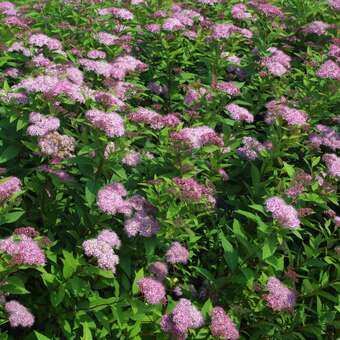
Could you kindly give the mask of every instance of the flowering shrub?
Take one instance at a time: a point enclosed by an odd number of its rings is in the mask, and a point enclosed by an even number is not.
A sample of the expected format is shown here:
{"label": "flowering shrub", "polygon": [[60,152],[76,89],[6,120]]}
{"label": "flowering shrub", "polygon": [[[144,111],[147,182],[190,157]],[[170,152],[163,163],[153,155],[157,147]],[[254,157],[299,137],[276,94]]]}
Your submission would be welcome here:
{"label": "flowering shrub", "polygon": [[340,289],[338,187],[340,174],[339,93],[340,69],[339,0],[311,1],[289,0],[184,0],[180,1],[134,0],[115,1],[103,0],[0,1],[0,340],[147,339],[337,339]]}

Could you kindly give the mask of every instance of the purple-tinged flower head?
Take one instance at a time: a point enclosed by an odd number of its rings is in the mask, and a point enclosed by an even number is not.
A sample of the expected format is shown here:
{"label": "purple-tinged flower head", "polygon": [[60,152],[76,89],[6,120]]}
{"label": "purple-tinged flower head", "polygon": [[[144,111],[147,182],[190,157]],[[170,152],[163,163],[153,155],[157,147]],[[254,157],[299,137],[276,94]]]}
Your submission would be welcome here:
{"label": "purple-tinged flower head", "polygon": [[151,263],[148,269],[150,273],[152,273],[157,280],[163,281],[164,279],[168,274],[168,268],[166,263],[158,261]]}
{"label": "purple-tinged flower head", "polygon": [[259,142],[256,138],[247,136],[248,137],[243,137],[242,140],[243,146],[237,149],[237,153],[242,157],[249,160],[254,160],[258,158],[260,152],[264,150],[265,150],[265,148],[263,144]]}
{"label": "purple-tinged flower head", "polygon": [[101,75],[107,78],[111,77],[112,69],[112,65],[109,63],[105,61],[101,60],[100,61],[87,59],[85,58],[81,58],[83,59],[79,59],[79,64],[83,66],[86,71],[91,71],[99,75]]}
{"label": "purple-tinged flower head", "polygon": [[178,333],[186,333],[188,329],[195,329],[200,327],[204,325],[204,320],[202,315],[194,305],[188,300],[183,298],[179,300],[172,313],[172,320],[174,324],[174,327]]}
{"label": "purple-tinged flower head", "polygon": [[183,295],[183,291],[181,287],[180,286],[176,286],[173,290],[173,293],[178,297],[184,296]]}
{"label": "purple-tinged flower head", "polygon": [[160,32],[161,28],[162,27],[158,24],[147,24],[149,25],[145,25],[145,29],[150,32],[152,33],[156,33]]}
{"label": "purple-tinged flower head", "polygon": [[240,336],[238,331],[235,325],[228,315],[227,315],[222,307],[214,307],[212,311],[211,318],[211,323],[210,327],[212,335],[215,337],[228,340],[235,340],[239,339]]}
{"label": "purple-tinged flower head", "polygon": [[87,53],[87,57],[91,59],[105,59],[106,57],[106,52],[98,50],[92,50]]}
{"label": "purple-tinged flower head", "polygon": [[310,145],[314,148],[319,149],[321,145],[322,145],[326,146],[335,151],[335,150],[340,149],[340,134],[336,132],[333,128],[321,124],[317,124],[316,127],[318,131],[318,133],[317,134],[313,134],[309,136],[309,141]]}
{"label": "purple-tinged flower head", "polygon": [[302,170],[298,170],[298,171],[294,179],[292,184],[285,192],[285,193],[288,197],[295,198],[301,194],[304,190],[306,185],[310,184],[312,180],[312,176],[308,174]]}
{"label": "purple-tinged flower head", "polygon": [[196,1],[202,4],[209,5],[215,5],[222,2],[222,0],[198,0]]}
{"label": "purple-tinged flower head", "polygon": [[174,264],[178,263],[187,264],[187,263],[189,259],[189,251],[178,242],[173,242],[167,251],[165,255],[168,263]]}
{"label": "purple-tinged flower head", "polygon": [[216,200],[213,195],[213,189],[214,188],[205,186],[199,183],[195,180],[193,178],[183,179],[177,177],[173,179],[173,182],[177,185],[180,190],[181,197],[190,201],[201,201],[199,200],[205,199],[206,201],[212,205],[215,205],[216,201]]}
{"label": "purple-tinged flower head", "polygon": [[198,34],[198,33],[192,30],[188,30],[183,32],[183,36],[184,36],[189,39],[191,40],[195,40],[197,38]]}
{"label": "purple-tinged flower head", "polygon": [[125,134],[124,123],[122,117],[118,114],[114,112],[107,113],[96,109],[92,109],[85,113],[86,118],[96,127],[101,130],[105,132],[107,136],[112,137],[119,137]]}
{"label": "purple-tinged flower head", "polygon": [[177,132],[173,132],[170,136],[173,141],[178,141],[182,142],[191,149],[198,149],[206,145],[212,144],[220,146],[225,146],[222,138],[218,136],[214,130],[207,126],[198,126],[200,127],[189,128],[185,128]]}
{"label": "purple-tinged flower head", "polygon": [[152,92],[158,95],[165,94],[167,91],[166,85],[163,85],[163,86],[155,82],[150,82],[148,85],[148,89]]}
{"label": "purple-tinged flower head", "polygon": [[123,199],[127,194],[127,192],[123,185],[119,183],[114,183],[105,186],[98,191],[97,198],[97,204],[100,210],[106,214],[110,215],[114,215],[117,213],[121,213],[127,215],[131,214],[131,206],[128,200]]}
{"label": "purple-tinged flower head", "polygon": [[49,165],[44,164],[39,167],[39,170],[46,173],[51,174],[57,177],[62,181],[64,182],[68,182],[75,181],[75,178],[67,173],[65,170],[59,169],[53,169],[48,166]]}
{"label": "purple-tinged flower head", "polygon": [[37,112],[31,112],[29,116],[29,122],[32,124],[28,127],[27,132],[27,134],[31,136],[43,136],[50,132],[57,130],[60,126],[60,122],[58,118],[50,116],[45,116]]}
{"label": "purple-tinged flower head", "polygon": [[119,249],[121,246],[121,242],[117,234],[114,232],[107,229],[103,229],[98,235],[97,239],[100,241],[106,242],[108,244],[113,248],[115,249]]}
{"label": "purple-tinged flower head", "polygon": [[52,38],[49,37],[44,34],[37,33],[39,34],[32,34],[29,39],[29,44],[38,47],[42,47],[46,46],[49,50],[62,50],[62,45],[59,40]]}
{"label": "purple-tinged flower head", "polygon": [[165,10],[159,10],[155,12],[154,11],[153,17],[158,18],[164,18],[168,15],[167,14]]}
{"label": "purple-tinged flower head", "polygon": [[98,240],[96,237],[95,239],[91,239],[84,241],[82,245],[85,255],[89,257],[96,257],[97,261],[99,267],[106,270],[111,270],[114,274],[116,271],[116,267],[119,262],[119,257],[114,253],[113,249],[110,244],[104,241]]}
{"label": "purple-tinged flower head", "polygon": [[224,181],[228,181],[229,180],[229,176],[228,174],[224,169],[220,168],[219,170],[218,168],[218,174],[222,177]]}
{"label": "purple-tinged flower head", "polygon": [[181,23],[181,21],[180,20],[176,18],[170,17],[165,20],[162,26],[163,30],[168,31],[172,31],[170,32],[182,30],[186,27]]}
{"label": "purple-tinged flower head", "polygon": [[278,17],[282,18],[284,17],[284,13],[281,10],[281,9],[275,6],[268,3],[256,0],[251,0],[253,1],[249,1],[250,6],[251,5],[261,13],[269,17]]}
{"label": "purple-tinged flower head", "polygon": [[145,214],[144,212],[136,212],[133,217],[126,220],[124,224],[124,229],[128,236],[129,237],[133,237],[139,235],[146,237],[150,237],[158,232],[160,228],[160,226],[158,222],[154,216]]}
{"label": "purple-tinged flower head", "polygon": [[240,90],[237,86],[230,82],[218,82],[216,85],[216,89],[220,90],[221,91],[226,93],[231,96],[235,96],[240,95]]}
{"label": "purple-tinged flower head", "polygon": [[133,167],[134,167],[141,163],[141,157],[139,152],[132,150],[127,153],[122,160],[122,163],[128,166]]}
{"label": "purple-tinged flower head", "polygon": [[43,54],[39,54],[39,55],[33,57],[32,62],[34,66],[39,67],[47,68],[48,67],[53,67],[53,64],[50,59],[46,58]]}
{"label": "purple-tinged flower head", "polygon": [[275,311],[293,311],[296,301],[296,295],[293,291],[288,288],[278,279],[274,277],[270,277],[267,282],[266,286],[269,293],[263,297],[266,301],[268,306]]}
{"label": "purple-tinged flower head", "polygon": [[5,304],[5,311],[7,312],[9,321],[11,327],[31,327],[34,323],[34,317],[27,308],[18,302],[14,300],[11,300]]}
{"label": "purple-tinged flower head", "polygon": [[328,3],[331,8],[337,11],[340,11],[340,0],[328,0]]}
{"label": "purple-tinged flower head", "polygon": [[128,10],[124,8],[120,8],[112,7],[108,8],[98,9],[98,14],[102,16],[105,15],[110,15],[110,14],[117,18],[127,20],[132,20],[134,17],[133,13],[132,13]]}
{"label": "purple-tinged flower head", "polygon": [[[99,32],[96,36],[96,40],[100,43],[106,46],[110,46],[117,45],[119,41],[119,38],[115,35],[105,32]],[[96,59],[99,57],[95,58],[88,56],[88,57],[92,59]]]}
{"label": "purple-tinged flower head", "polygon": [[21,265],[44,265],[46,261],[45,255],[39,246],[38,243],[31,238],[25,235],[14,235],[8,238],[0,240],[0,250],[5,252],[12,257],[12,261],[16,264]]}
{"label": "purple-tinged flower head", "polygon": [[321,35],[326,34],[331,25],[322,21],[313,21],[313,22],[309,24],[305,27],[302,30],[303,33],[312,33],[320,36]]}
{"label": "purple-tinged flower head", "polygon": [[147,70],[147,65],[139,60],[129,55],[125,55],[127,56],[121,56],[115,59],[115,61],[111,64],[112,66],[111,76],[116,79],[121,80],[123,80],[127,74],[138,71],[143,71]]}
{"label": "purple-tinged flower head", "polygon": [[94,97],[96,101],[102,104],[107,107],[111,107],[115,106],[119,109],[121,109],[125,107],[126,105],[123,101],[116,96],[109,92],[103,91],[97,91],[94,93]]}
{"label": "purple-tinged flower head", "polygon": [[73,137],[65,135],[60,135],[58,132],[54,131],[48,133],[38,139],[38,144],[42,153],[43,154],[52,158],[65,159],[73,157],[74,152],[75,148],[75,140]]}
{"label": "purple-tinged flower head", "polygon": [[78,68],[74,67],[68,67],[65,72],[67,78],[73,83],[80,86],[83,82],[83,74]]}
{"label": "purple-tinged flower head", "polygon": [[103,157],[104,155],[104,159],[108,160],[113,153],[114,155],[115,149],[115,143],[113,142],[109,142],[105,147]]}
{"label": "purple-tinged flower head", "polygon": [[161,282],[150,277],[146,277],[142,279],[140,279],[137,283],[138,287],[144,297],[145,301],[149,304],[157,304],[161,303],[165,301],[166,295],[165,288]]}
{"label": "purple-tinged flower head", "polygon": [[0,182],[0,205],[14,194],[21,191],[22,185],[22,183],[19,178],[15,177],[7,177],[9,178],[1,179]]}
{"label": "purple-tinged flower head", "polygon": [[266,210],[272,213],[273,218],[281,225],[286,228],[294,229],[300,227],[300,221],[298,217],[298,213],[294,207],[285,203],[281,198],[275,196],[266,200],[265,203]]}
{"label": "purple-tinged flower head", "polygon": [[271,54],[270,56],[262,58],[261,63],[261,65],[265,66],[272,75],[277,76],[281,76],[288,72],[288,71],[291,67],[290,63],[292,58],[280,50],[274,47],[273,47],[268,49],[268,50]]}
{"label": "purple-tinged flower head", "polygon": [[340,68],[336,63],[331,60],[327,60],[326,62],[322,64],[317,72],[317,76],[321,78],[327,78],[329,79],[340,80]]}
{"label": "purple-tinged flower head", "polygon": [[225,39],[229,38],[233,34],[237,33],[245,37],[246,38],[250,39],[253,37],[253,33],[250,30],[241,28],[233,24],[225,23],[223,24],[217,24],[213,25],[212,30],[211,37],[214,39]]}
{"label": "purple-tinged flower head", "polygon": [[24,56],[29,57],[31,56],[31,51],[29,49],[24,47],[22,43],[18,42],[14,42],[7,50],[9,52],[18,52],[23,54]]}
{"label": "purple-tinged flower head", "polygon": [[231,10],[232,17],[235,19],[241,20],[244,19],[248,19],[252,18],[252,15],[248,12],[247,11],[247,7],[243,4],[237,4],[233,6]]}
{"label": "purple-tinged flower head", "polygon": [[16,78],[20,75],[20,71],[16,68],[8,68],[4,70],[4,75],[5,75],[12,78]]}
{"label": "purple-tinged flower head", "polygon": [[340,47],[336,45],[332,44],[331,46],[330,44],[328,55],[330,57],[334,57],[339,63],[340,59]]}
{"label": "purple-tinged flower head", "polygon": [[322,160],[326,163],[327,169],[327,171],[330,176],[339,177],[340,177],[340,157],[339,157],[335,154],[325,154],[322,156]]}
{"label": "purple-tinged flower head", "polygon": [[252,123],[254,120],[254,116],[246,109],[236,104],[230,104],[226,106],[225,109],[229,111],[231,114],[230,113],[231,118],[237,121],[245,121],[249,123]]}
{"label": "purple-tinged flower head", "polygon": [[16,235],[24,235],[28,237],[32,238],[36,237],[39,233],[32,227],[31,227],[27,226],[29,227],[24,227],[16,228],[13,233]]}
{"label": "purple-tinged flower head", "polygon": [[9,16],[15,16],[17,15],[17,11],[14,4],[12,2],[4,1],[5,2],[0,2],[0,13]]}
{"label": "purple-tinged flower head", "polygon": [[267,109],[265,120],[266,124],[272,124],[277,118],[281,118],[286,121],[288,125],[292,126],[293,125],[302,126],[307,124],[308,119],[308,115],[306,112],[292,108],[286,105],[286,99],[283,97],[278,100],[273,100],[269,102],[265,105]]}

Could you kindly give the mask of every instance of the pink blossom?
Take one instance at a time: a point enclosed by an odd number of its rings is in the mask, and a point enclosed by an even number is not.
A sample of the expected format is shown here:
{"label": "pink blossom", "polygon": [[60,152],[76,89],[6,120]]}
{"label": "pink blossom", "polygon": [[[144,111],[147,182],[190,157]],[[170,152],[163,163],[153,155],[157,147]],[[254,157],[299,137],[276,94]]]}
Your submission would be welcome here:
{"label": "pink blossom", "polygon": [[303,28],[302,32],[307,33],[313,33],[317,35],[322,35],[327,33],[327,31],[330,27],[331,26],[327,23],[320,21],[313,21],[313,22],[309,24],[304,28]]}
{"label": "pink blossom", "polygon": [[336,63],[331,60],[327,60],[326,62],[322,64],[317,72],[317,76],[321,78],[326,78],[331,79],[340,80],[340,68]]}
{"label": "pink blossom", "polygon": [[34,317],[27,308],[18,302],[14,300],[11,300],[5,304],[5,309],[8,314],[8,316],[11,327],[31,327],[34,323]]}
{"label": "pink blossom", "polygon": [[105,132],[107,136],[112,137],[118,137],[123,136],[125,132],[124,123],[122,118],[118,113],[112,112],[107,113],[96,109],[92,109],[85,113],[86,118],[96,127],[101,130]]}
{"label": "pink blossom", "polygon": [[218,82],[216,86],[216,90],[217,89],[230,95],[231,96],[236,96],[240,94],[240,90],[237,86],[230,82]]}
{"label": "pink blossom", "polygon": [[254,116],[246,109],[237,105],[238,104],[230,104],[225,107],[226,111],[227,109],[231,114],[231,118],[238,121],[245,121],[249,123],[252,123],[254,120]]}
{"label": "pink blossom", "polygon": [[157,280],[156,280],[152,278],[146,277],[142,279],[140,279],[137,283],[137,284],[145,300],[148,304],[158,304],[164,301],[166,295],[165,290],[165,289],[162,283]]}
{"label": "pink blossom", "polygon": [[0,182],[0,204],[2,204],[14,194],[19,192],[20,190],[21,192],[22,183],[20,179],[16,177],[7,177],[9,178],[1,179]]}
{"label": "pink blossom", "polygon": [[31,112],[29,118],[29,120],[31,124],[28,128],[27,131],[28,135],[33,136],[43,136],[50,132],[54,131],[58,129],[60,125],[60,122],[58,118],[50,116],[44,116],[41,114],[37,112]]}
{"label": "pink blossom", "polygon": [[248,12],[247,11],[247,7],[243,4],[237,4],[232,7],[231,12],[233,18],[236,19],[242,20],[243,19],[248,19],[252,17],[252,15]]}
{"label": "pink blossom", "polygon": [[325,154],[322,156],[322,160],[326,163],[328,173],[330,176],[339,177],[340,177],[340,157],[339,157],[335,154]]}
{"label": "pink blossom", "polygon": [[281,198],[277,197],[272,197],[267,199],[265,203],[266,210],[272,213],[273,218],[281,225],[284,227],[292,229],[298,228],[300,225],[300,223],[296,209],[292,206],[285,203]]}
{"label": "pink blossom", "polygon": [[236,340],[240,338],[239,333],[234,323],[233,322],[221,307],[214,307],[212,311],[211,319],[211,323],[210,327],[212,335],[215,337],[224,339],[229,340]]}
{"label": "pink blossom", "polygon": [[189,259],[189,251],[178,242],[173,242],[167,251],[165,255],[168,263],[174,264],[178,263],[187,264],[187,263]]}
{"label": "pink blossom", "polygon": [[296,294],[276,278],[274,277],[269,277],[267,284],[267,289],[269,292],[269,294],[265,295],[265,299],[269,307],[275,311],[292,311],[295,305],[296,301]]}
{"label": "pink blossom", "polygon": [[141,163],[141,158],[139,153],[133,150],[126,154],[122,160],[122,163],[128,166],[134,167]]}

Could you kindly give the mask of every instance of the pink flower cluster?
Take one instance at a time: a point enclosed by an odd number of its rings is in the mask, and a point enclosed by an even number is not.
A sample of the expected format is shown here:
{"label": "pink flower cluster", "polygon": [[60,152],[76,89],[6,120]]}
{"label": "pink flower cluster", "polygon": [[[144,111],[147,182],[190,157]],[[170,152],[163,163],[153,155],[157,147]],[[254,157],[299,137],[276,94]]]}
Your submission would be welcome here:
{"label": "pink flower cluster", "polygon": [[10,256],[13,263],[19,265],[45,265],[46,259],[44,253],[41,249],[38,243],[34,239],[24,234],[19,235],[13,235],[5,239],[0,240],[0,251],[6,252]]}
{"label": "pink flower cluster", "polygon": [[50,116],[45,116],[37,112],[31,112],[29,116],[29,122],[32,124],[28,127],[27,131],[28,135],[33,136],[43,136],[50,132],[57,130],[60,126],[60,122],[58,118]]}
{"label": "pink flower cluster", "polygon": [[273,100],[269,102],[265,105],[268,110],[266,114],[265,120],[267,124],[272,124],[276,119],[280,117],[286,121],[288,125],[295,125],[302,126],[307,124],[308,119],[308,115],[306,112],[292,108],[286,105],[286,98],[282,98],[279,100]]}
{"label": "pink flower cluster", "polygon": [[40,34],[32,34],[29,39],[29,44],[37,47],[41,47],[45,46],[50,50],[62,50],[62,45],[59,40],[52,38],[49,37],[44,34],[38,33]]}
{"label": "pink flower cluster", "polygon": [[325,78],[337,80],[340,80],[340,68],[335,62],[331,60],[327,60],[326,62],[322,64],[317,72],[317,76],[321,78]]}
{"label": "pink flower cluster", "polygon": [[330,7],[337,11],[340,11],[340,0],[328,0],[328,3]]}
{"label": "pink flower cluster", "polygon": [[230,95],[231,96],[235,96],[240,95],[240,90],[237,86],[230,82],[218,82],[216,85],[216,89],[217,89]]}
{"label": "pink flower cluster", "polygon": [[318,35],[322,35],[327,33],[327,31],[330,27],[330,25],[329,24],[322,21],[313,21],[313,22],[309,24],[304,28],[303,28],[302,32],[307,33],[312,33]]}
{"label": "pink flower cluster", "polygon": [[73,155],[75,148],[75,140],[73,137],[59,134],[56,130],[48,133],[38,139],[38,144],[42,153],[43,154],[50,157],[60,159],[65,159],[73,157]]}
{"label": "pink flower cluster", "polygon": [[135,236],[138,234],[145,237],[149,237],[158,232],[159,230],[159,225],[156,219],[153,215],[153,207],[143,197],[136,195],[128,199],[123,198],[127,196],[127,192],[123,185],[119,183],[115,183],[104,186],[102,189],[100,189],[97,195],[97,204],[100,210],[106,214],[110,215],[114,215],[117,213],[121,213],[127,216],[131,216],[134,211],[134,215],[125,221],[124,228],[129,237]]}
{"label": "pink flower cluster", "polygon": [[274,47],[272,47],[267,50],[272,54],[268,57],[266,57],[262,58],[261,64],[266,67],[271,74],[275,76],[281,76],[288,72],[288,71],[291,67],[290,63],[292,58],[280,50]]}
{"label": "pink flower cluster", "polygon": [[119,257],[114,253],[114,249],[119,249],[121,245],[121,241],[115,232],[105,229],[100,232],[97,238],[91,239],[84,241],[82,245],[86,256],[91,257],[96,257],[97,261],[99,267],[106,270],[111,270],[114,274],[116,271],[116,267],[119,262]]}
{"label": "pink flower cluster", "polygon": [[165,302],[166,296],[165,288],[163,284],[159,281],[149,277],[144,277],[146,278],[140,279],[137,283],[137,284],[145,300],[148,304],[158,304],[164,302]]}
{"label": "pink flower cluster", "polygon": [[298,171],[298,172],[294,179],[292,184],[285,192],[286,195],[291,198],[295,198],[301,194],[304,190],[306,186],[306,185],[310,184],[312,180],[312,176],[308,174],[303,171]]}
{"label": "pink flower cluster", "polygon": [[17,15],[17,11],[15,5],[13,3],[6,1],[2,2],[0,2],[0,13],[9,16],[15,16]]}
{"label": "pink flower cluster", "polygon": [[284,16],[284,14],[281,9],[273,5],[262,1],[256,0],[253,0],[249,1],[250,6],[251,5],[255,8],[260,12],[265,15],[269,17],[279,17],[283,18]]}
{"label": "pink flower cluster", "polygon": [[48,166],[49,165],[44,164],[39,167],[39,170],[43,172],[57,176],[61,181],[66,182],[74,181],[75,179],[74,177],[68,174],[65,170],[59,169],[53,169]]}
{"label": "pink flower cluster", "polygon": [[254,120],[254,116],[246,109],[236,104],[229,104],[224,108],[227,110],[231,113],[230,115],[232,119],[236,120],[237,121],[244,121],[250,123],[252,123]]}
{"label": "pink flower cluster", "polygon": [[300,221],[298,217],[298,213],[296,209],[292,206],[285,203],[281,198],[275,196],[266,200],[265,203],[266,210],[272,213],[273,218],[281,225],[284,227],[292,229],[298,228],[300,225]]}
{"label": "pink flower cluster", "polygon": [[210,205],[215,205],[216,201],[216,200],[213,195],[213,188],[202,185],[192,178],[182,179],[177,177],[173,179],[173,181],[178,187],[179,188],[181,197],[187,200],[192,201],[199,201],[203,199],[207,201]]}
{"label": "pink flower cluster", "polygon": [[129,120],[133,121],[134,122],[144,123],[151,126],[154,129],[160,129],[166,126],[170,127],[174,127],[180,124],[180,122],[181,122],[179,118],[173,114],[168,114],[164,116],[160,115],[160,114],[152,110],[144,108],[138,108],[136,112],[131,112],[128,116]]}
{"label": "pink flower cluster", "polygon": [[249,160],[254,160],[258,158],[260,152],[266,149],[266,147],[255,138],[254,137],[246,136],[248,137],[243,137],[242,140],[243,146],[237,149],[237,153],[242,157]]}
{"label": "pink flower cluster", "polygon": [[170,136],[173,141],[178,141],[182,142],[191,149],[199,149],[205,145],[212,144],[220,146],[225,146],[222,138],[218,136],[214,130],[207,126],[199,126],[201,127],[185,128],[177,132],[173,132]]}
{"label": "pink flower cluster", "polygon": [[119,79],[120,80],[124,79],[127,74],[138,71],[144,72],[147,68],[147,65],[132,56],[127,55],[125,56],[121,56],[115,59],[115,60],[112,64],[112,70],[111,74],[115,79]]}
{"label": "pink flower cluster", "polygon": [[34,317],[27,308],[18,302],[14,300],[11,300],[5,304],[5,311],[7,312],[9,321],[12,328],[13,327],[31,327],[34,323]]}
{"label": "pink flower cluster", "polygon": [[205,99],[210,100],[212,97],[208,92],[206,88],[202,87],[201,87],[197,89],[190,87],[188,87],[186,93],[184,100],[184,103],[189,106],[200,101],[203,98],[207,98]]}
{"label": "pink flower cluster", "polygon": [[220,338],[228,340],[236,340],[240,338],[239,333],[234,323],[233,322],[225,312],[222,307],[214,307],[212,311],[211,318],[211,323],[210,327],[212,335],[217,338]]}
{"label": "pink flower cluster", "polygon": [[88,110],[85,114],[86,118],[98,129],[103,130],[108,137],[118,137],[123,136],[125,132],[123,119],[120,115],[114,112],[110,112],[108,113],[101,111],[97,109]]}
{"label": "pink flower cluster", "polygon": [[326,163],[328,173],[330,176],[339,177],[340,177],[340,157],[339,157],[335,154],[325,154],[322,156],[322,160]]}
{"label": "pink flower cluster", "polygon": [[204,325],[204,320],[202,314],[198,310],[191,302],[190,300],[182,298],[177,304],[171,314],[167,314],[163,315],[162,319],[160,324],[163,331],[172,334],[176,337],[180,339],[186,339],[186,334],[189,329],[195,329],[200,327]]}
{"label": "pink flower cluster", "polygon": [[[97,38],[98,42],[106,46],[110,46],[117,45],[119,41],[119,37],[115,35],[105,32],[100,32],[96,35],[96,40]],[[87,56],[92,59],[96,59],[98,58],[98,53],[93,54],[93,51],[92,53],[92,57],[91,54]],[[103,58],[103,54],[101,52],[99,59],[101,59],[105,58],[106,54]],[[94,58],[93,55],[97,56]]]}
{"label": "pink flower cluster", "polygon": [[121,8],[111,7],[109,8],[104,8],[99,10],[98,13],[98,14],[102,16],[107,15],[112,15],[115,17],[126,20],[132,20],[134,17],[133,13],[132,13],[128,10],[124,8]]}
{"label": "pink flower cluster", "polygon": [[274,277],[269,277],[267,284],[267,289],[270,293],[264,296],[268,306],[275,311],[293,311],[296,301],[296,294],[291,290],[284,285],[281,281]]}
{"label": "pink flower cluster", "polygon": [[165,255],[168,263],[174,264],[179,263],[185,264],[188,262],[189,258],[189,251],[178,242],[173,242],[167,251]]}
{"label": "pink flower cluster", "polygon": [[14,194],[21,191],[21,188],[22,184],[19,178],[15,177],[7,177],[9,178],[1,179],[0,182],[0,204],[2,204]]}
{"label": "pink flower cluster", "polygon": [[244,19],[248,19],[252,18],[252,15],[248,12],[247,11],[247,7],[243,4],[237,4],[233,6],[231,10],[232,17],[235,19],[241,20]]}
{"label": "pink flower cluster", "polygon": [[162,262],[158,261],[151,263],[148,269],[150,273],[152,273],[155,278],[159,281],[163,281],[164,279],[168,274],[168,268],[166,264]]}
{"label": "pink flower cluster", "polygon": [[340,149],[340,134],[336,132],[333,128],[320,124],[319,123],[316,127],[318,131],[318,134],[313,134],[309,136],[309,141],[312,147],[318,149],[323,145],[326,146],[335,151],[335,150]]}
{"label": "pink flower cluster", "polygon": [[229,38],[232,34],[238,33],[246,38],[250,39],[253,37],[253,33],[249,30],[244,28],[241,28],[233,24],[230,24],[227,23],[223,24],[217,24],[213,25],[212,29],[212,33],[211,35],[213,39],[225,39]]}

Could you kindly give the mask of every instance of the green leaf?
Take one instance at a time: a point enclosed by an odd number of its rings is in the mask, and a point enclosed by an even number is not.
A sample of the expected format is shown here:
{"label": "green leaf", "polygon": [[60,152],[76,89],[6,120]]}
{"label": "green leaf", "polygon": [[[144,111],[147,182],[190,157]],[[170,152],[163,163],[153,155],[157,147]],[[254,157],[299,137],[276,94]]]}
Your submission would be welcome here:
{"label": "green leaf", "polygon": [[20,150],[19,146],[11,145],[3,151],[0,155],[0,164],[3,163],[4,163],[16,157],[18,154]]}
{"label": "green leaf", "polygon": [[81,340],[93,340],[91,331],[87,322],[83,322],[82,324],[83,328],[83,337],[82,335]]}
{"label": "green leaf", "polygon": [[136,295],[139,291],[139,287],[138,289],[137,283],[140,279],[144,277],[144,269],[142,268],[137,272],[136,272],[134,281],[132,287],[132,291],[133,295]]}
{"label": "green leaf", "polygon": [[262,259],[264,259],[268,258],[274,254],[276,250],[277,246],[276,241],[272,239],[267,239],[264,244],[262,250]]}
{"label": "green leaf", "polygon": [[36,331],[34,331],[34,333],[36,337],[37,340],[51,340],[50,338]]}
{"label": "green leaf", "polygon": [[6,284],[1,287],[1,291],[5,293],[14,294],[19,294],[17,295],[25,294],[29,294],[30,292],[25,288],[25,284],[22,278],[17,276],[12,276],[6,279]]}
{"label": "green leaf", "polygon": [[233,270],[237,267],[238,261],[238,254],[231,243],[227,240],[223,232],[221,231],[219,234],[219,238],[221,241],[222,246],[224,250],[224,257],[229,267]]}
{"label": "green leaf", "polygon": [[61,251],[63,252],[64,259],[62,260],[64,264],[63,269],[63,275],[65,279],[67,279],[71,277],[76,271],[79,264],[78,260],[73,257],[73,254],[65,250]]}
{"label": "green leaf", "polygon": [[1,217],[0,218],[0,225],[5,224],[13,223],[14,222],[18,220],[24,213],[25,215],[25,211],[18,211],[14,212],[8,213]]}

